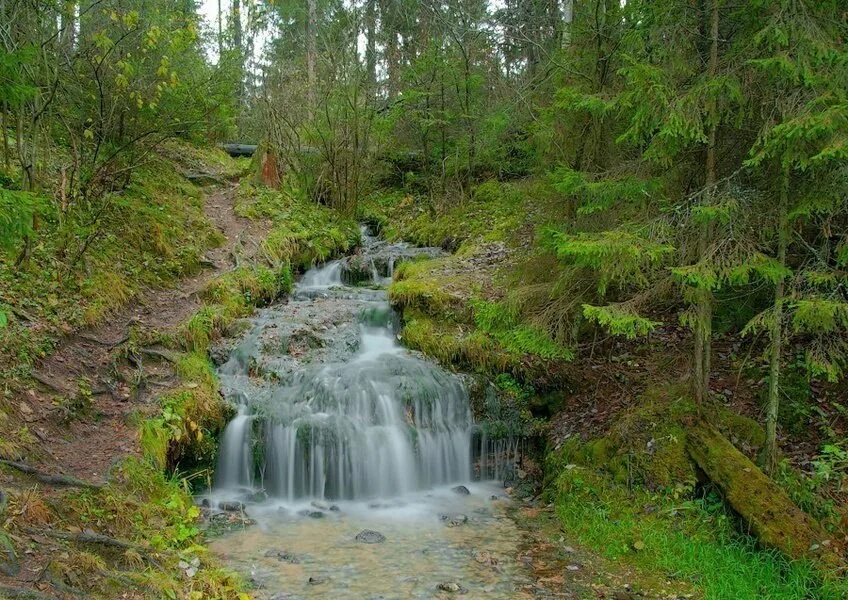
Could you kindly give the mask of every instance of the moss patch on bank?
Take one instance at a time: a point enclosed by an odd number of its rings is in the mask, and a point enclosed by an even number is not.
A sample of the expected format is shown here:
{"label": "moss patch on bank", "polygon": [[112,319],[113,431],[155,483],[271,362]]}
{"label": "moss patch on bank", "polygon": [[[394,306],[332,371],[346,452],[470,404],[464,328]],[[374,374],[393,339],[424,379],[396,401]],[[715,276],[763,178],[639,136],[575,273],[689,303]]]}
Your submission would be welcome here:
{"label": "moss patch on bank", "polygon": [[275,190],[256,186],[243,179],[236,200],[236,213],[246,218],[266,218],[271,220],[273,227],[262,244],[263,255],[272,266],[287,264],[293,271],[298,272],[342,254],[356,246],[360,240],[359,226],[354,219],[313,201],[294,189]]}

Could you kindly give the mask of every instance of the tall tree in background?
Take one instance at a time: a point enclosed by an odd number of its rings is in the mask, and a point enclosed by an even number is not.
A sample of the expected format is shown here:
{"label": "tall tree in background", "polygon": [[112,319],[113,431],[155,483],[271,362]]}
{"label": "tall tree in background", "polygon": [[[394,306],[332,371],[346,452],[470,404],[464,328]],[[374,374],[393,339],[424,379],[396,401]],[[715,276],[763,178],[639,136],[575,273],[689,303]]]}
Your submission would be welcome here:
{"label": "tall tree in background", "polygon": [[[778,460],[777,429],[785,330],[808,339],[807,362],[810,373],[834,380],[844,372],[848,358],[848,294],[845,289],[844,270],[848,257],[834,254],[833,225],[844,222],[848,205],[845,165],[848,154],[844,143],[848,135],[848,55],[841,40],[846,36],[846,24],[833,17],[839,13],[839,1],[783,0],[762,4],[749,22],[753,27],[748,37],[754,41],[754,52],[748,63],[753,72],[751,96],[757,98],[762,125],[747,166],[756,169],[766,193],[773,197],[773,254],[776,264],[773,304],[749,326],[768,330],[770,341],[764,465],[769,472],[774,471]],[[815,235],[798,245],[801,229],[812,229]]]}

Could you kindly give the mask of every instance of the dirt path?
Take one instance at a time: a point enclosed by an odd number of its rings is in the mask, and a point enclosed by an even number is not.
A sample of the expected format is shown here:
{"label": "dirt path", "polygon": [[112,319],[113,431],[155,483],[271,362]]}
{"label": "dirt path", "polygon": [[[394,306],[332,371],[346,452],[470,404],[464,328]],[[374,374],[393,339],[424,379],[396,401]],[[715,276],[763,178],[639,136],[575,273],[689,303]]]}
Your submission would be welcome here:
{"label": "dirt path", "polygon": [[[174,328],[186,321],[200,306],[199,294],[213,278],[233,268],[238,260],[253,258],[267,230],[267,224],[238,217],[233,210],[236,185],[228,183],[207,190],[204,212],[226,238],[223,245],[205,253],[203,270],[194,276],[181,280],[174,288],[149,290],[132,303],[100,325],[72,335],[65,339],[53,354],[39,365],[34,376],[42,383],[41,390],[33,390],[21,406],[31,432],[38,437],[45,454],[36,460],[52,472],[60,472],[88,480],[103,481],[112,465],[121,457],[138,452],[136,426],[129,422],[132,413],[150,413],[155,398],[176,384],[171,368],[160,360],[150,357],[136,367],[145,386],[133,391],[125,381],[133,376],[119,365],[119,352],[132,327],[162,331]],[[84,418],[66,419],[71,399],[79,394],[79,384],[84,379],[91,387],[91,405]]]}

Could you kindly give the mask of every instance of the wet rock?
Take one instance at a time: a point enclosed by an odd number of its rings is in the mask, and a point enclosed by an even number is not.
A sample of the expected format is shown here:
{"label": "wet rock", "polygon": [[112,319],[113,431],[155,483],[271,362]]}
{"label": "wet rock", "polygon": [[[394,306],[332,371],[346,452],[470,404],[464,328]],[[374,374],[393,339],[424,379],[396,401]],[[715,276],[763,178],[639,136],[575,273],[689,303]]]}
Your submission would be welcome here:
{"label": "wet rock", "polygon": [[466,524],[469,520],[467,515],[457,513],[452,515],[444,514],[440,515],[440,519],[449,527],[454,527]]}
{"label": "wet rock", "polygon": [[325,511],[329,510],[329,509],[328,505],[322,502],[318,501],[312,501],[310,504],[311,506],[320,510]]}
{"label": "wet rock", "polygon": [[221,345],[217,345],[210,349],[209,354],[211,360],[216,367],[220,367],[228,361],[232,350],[229,346]]}
{"label": "wet rock", "polygon": [[327,582],[328,578],[327,577],[319,576],[310,576],[307,583],[310,585],[319,585]]}
{"label": "wet rock", "polygon": [[209,499],[205,498],[200,502],[201,507],[206,508],[211,508],[211,503]]}
{"label": "wet rock", "polygon": [[324,518],[325,514],[320,511],[311,511],[307,509],[305,509],[298,511],[298,515],[315,519],[319,519]]}
{"label": "wet rock", "polygon": [[297,556],[289,552],[284,550],[274,549],[269,549],[263,554],[267,558],[275,558],[282,562],[286,562],[290,564],[299,564],[300,560]]}
{"label": "wet rock", "polygon": [[223,501],[218,503],[218,508],[223,511],[228,512],[243,512],[245,507],[244,503],[239,501]]}
{"label": "wet rock", "polygon": [[461,594],[465,594],[469,591],[456,582],[444,582],[437,585],[437,590],[446,592],[451,593]]}
{"label": "wet rock", "polygon": [[341,510],[339,506],[334,504],[329,507],[329,511],[334,512],[340,512]]}
{"label": "wet rock", "polygon": [[263,490],[259,490],[246,495],[246,502],[258,503],[265,502],[268,498],[268,494]]}
{"label": "wet rock", "polygon": [[384,535],[376,531],[366,529],[360,532],[355,536],[355,540],[362,543],[372,544],[377,543],[383,543],[386,539]]}
{"label": "wet rock", "polygon": [[462,495],[470,495],[471,492],[469,490],[466,486],[463,485],[459,485],[452,488],[452,491],[457,494]]}

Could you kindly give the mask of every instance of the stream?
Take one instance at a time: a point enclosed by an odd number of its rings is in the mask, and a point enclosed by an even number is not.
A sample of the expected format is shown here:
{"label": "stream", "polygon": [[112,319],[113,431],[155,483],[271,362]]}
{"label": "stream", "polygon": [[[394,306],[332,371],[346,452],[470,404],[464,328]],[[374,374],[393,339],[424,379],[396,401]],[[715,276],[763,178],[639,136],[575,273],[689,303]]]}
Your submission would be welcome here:
{"label": "stream", "polygon": [[518,561],[521,532],[507,513],[511,502],[502,483],[512,473],[517,451],[515,441],[489,441],[473,417],[463,379],[399,345],[397,317],[388,305],[385,289],[399,261],[437,254],[438,250],[384,242],[364,230],[360,253],[313,269],[302,276],[289,300],[257,312],[218,370],[223,392],[238,410],[223,434],[213,488],[200,500],[217,510],[242,510],[256,524],[229,531],[211,542],[212,551],[251,580],[262,598],[429,598],[465,594],[469,597],[514,598],[531,583],[526,566]]}

